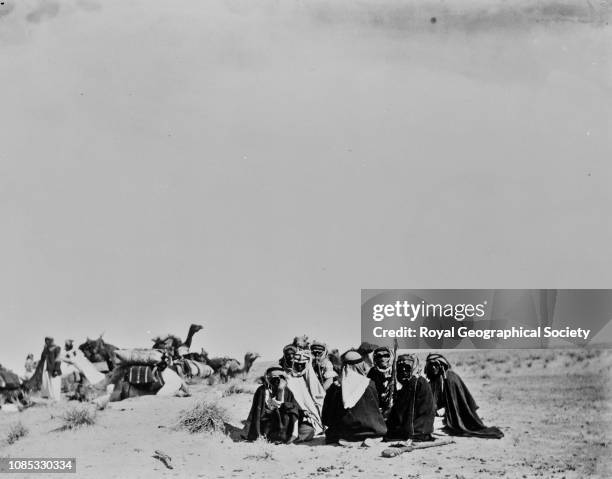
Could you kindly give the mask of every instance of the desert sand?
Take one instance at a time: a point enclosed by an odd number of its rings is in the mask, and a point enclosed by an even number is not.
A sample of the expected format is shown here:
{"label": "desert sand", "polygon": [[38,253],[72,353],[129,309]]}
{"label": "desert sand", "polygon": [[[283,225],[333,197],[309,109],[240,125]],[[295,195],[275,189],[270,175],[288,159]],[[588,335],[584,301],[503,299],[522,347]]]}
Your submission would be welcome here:
{"label": "desert sand", "polygon": [[[473,392],[485,423],[499,426],[506,435],[500,440],[457,438],[455,444],[410,453],[391,459],[379,457],[384,445],[375,445],[369,448],[327,446],[319,439],[304,445],[276,445],[263,442],[250,443],[239,441],[239,430],[247,416],[257,378],[269,363],[257,363],[246,381],[236,381],[227,385],[193,385],[190,398],[142,397],[109,404],[106,409],[97,412],[95,424],[75,430],[61,430],[63,413],[71,404],[51,405],[42,401],[21,413],[0,415],[0,457],[77,457],[78,478],[146,478],[150,477],[193,478],[269,477],[274,478],[342,477],[363,478],[485,478],[496,477],[519,478],[609,478],[612,472],[610,445],[612,432],[611,389],[612,354],[609,349],[528,351],[452,351],[447,355]],[[189,433],[177,427],[180,412],[202,399],[218,402],[227,412],[227,433]],[[4,441],[8,427],[20,420],[30,432],[11,446]],[[174,469],[170,470],[152,456],[155,450],[161,450],[172,458]],[[246,391],[224,396],[223,391],[235,383]]]}

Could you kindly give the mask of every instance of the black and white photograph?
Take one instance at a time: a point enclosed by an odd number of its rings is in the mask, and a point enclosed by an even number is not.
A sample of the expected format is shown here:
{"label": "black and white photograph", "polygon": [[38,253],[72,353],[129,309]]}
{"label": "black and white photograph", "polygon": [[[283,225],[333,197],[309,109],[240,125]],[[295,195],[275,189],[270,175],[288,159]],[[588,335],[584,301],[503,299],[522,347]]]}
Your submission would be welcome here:
{"label": "black and white photograph", "polygon": [[610,0],[0,0],[0,476],[29,478],[382,479],[609,479],[612,475],[612,41]]}

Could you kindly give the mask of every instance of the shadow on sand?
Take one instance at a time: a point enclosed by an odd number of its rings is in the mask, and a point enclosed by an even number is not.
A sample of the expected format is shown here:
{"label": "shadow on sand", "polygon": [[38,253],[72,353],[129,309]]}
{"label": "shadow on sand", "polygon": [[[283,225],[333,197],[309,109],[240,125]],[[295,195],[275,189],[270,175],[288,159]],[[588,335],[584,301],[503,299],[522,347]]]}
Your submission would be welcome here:
{"label": "shadow on sand", "polygon": [[[242,429],[230,423],[224,422],[225,434],[230,437],[233,442],[248,442],[246,438],[246,420],[241,421],[243,425]],[[299,446],[321,446],[326,445],[324,435],[313,438],[312,440],[305,442],[296,442],[292,444]]]}

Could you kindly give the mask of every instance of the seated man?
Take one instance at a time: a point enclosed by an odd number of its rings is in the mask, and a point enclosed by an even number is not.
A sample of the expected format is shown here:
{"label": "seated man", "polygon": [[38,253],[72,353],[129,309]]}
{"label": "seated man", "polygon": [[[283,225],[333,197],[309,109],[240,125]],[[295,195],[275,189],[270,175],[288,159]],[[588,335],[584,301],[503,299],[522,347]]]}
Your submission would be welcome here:
{"label": "seated man", "polygon": [[283,349],[283,355],[279,361],[279,365],[283,368],[286,373],[290,373],[292,368],[293,362],[293,357],[297,351],[297,347],[292,344],[287,344]]}
{"label": "seated man", "polygon": [[367,375],[375,384],[378,396],[379,406],[384,415],[387,413],[390,406],[391,400],[390,396],[391,392],[390,388],[392,377],[392,355],[391,350],[387,347],[377,347],[373,353],[373,359],[374,365],[369,371]]}
{"label": "seated man", "polygon": [[342,368],[340,378],[340,385],[332,384],[326,394],[323,407],[323,424],[327,426],[326,435],[326,443],[337,443],[341,440],[356,441],[385,436],[387,429],[383,417],[379,409],[378,396],[374,383],[367,377],[363,357],[358,351],[350,350],[342,355]]}
{"label": "seated man", "polygon": [[306,349],[297,351],[293,358],[292,369],[290,374],[287,379],[288,388],[291,390],[300,408],[300,419],[299,423],[300,431],[298,441],[306,441],[323,432],[323,426],[321,418],[321,414],[325,395],[325,391],[318,379],[312,366],[310,351]]}
{"label": "seated man", "polygon": [[267,370],[263,379],[263,383],[255,392],[249,417],[250,421],[247,436],[248,440],[253,441],[261,437],[274,442],[289,443],[298,439],[299,428],[298,424],[299,414],[299,407],[291,392],[287,387],[286,375],[282,367],[272,367]]}
{"label": "seated man", "polygon": [[315,373],[324,390],[327,390],[337,376],[332,363],[328,357],[327,346],[323,343],[319,341],[313,341],[310,347],[311,354],[313,359],[312,364]]}
{"label": "seated man", "polygon": [[458,435],[498,439],[504,436],[503,432],[496,427],[488,427],[484,425],[476,412],[478,408],[472,396],[458,374],[454,373],[451,369],[450,363],[441,354],[433,353],[427,356],[425,368],[425,373],[430,383],[436,408],[439,414],[444,416],[445,423],[450,432]]}
{"label": "seated man", "polygon": [[413,354],[399,355],[397,361],[397,379],[401,387],[395,394],[394,401],[387,422],[388,429],[387,438],[403,440],[411,439],[415,441],[432,441],[432,437],[435,411],[432,392],[429,384],[425,378],[421,376],[418,358]]}

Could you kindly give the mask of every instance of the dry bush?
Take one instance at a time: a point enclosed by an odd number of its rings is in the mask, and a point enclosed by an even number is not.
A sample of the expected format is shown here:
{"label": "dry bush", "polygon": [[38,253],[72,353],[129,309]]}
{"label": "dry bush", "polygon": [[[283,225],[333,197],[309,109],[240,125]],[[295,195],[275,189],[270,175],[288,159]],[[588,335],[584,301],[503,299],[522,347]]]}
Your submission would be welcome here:
{"label": "dry bush", "polygon": [[10,426],[7,435],[6,440],[8,444],[13,444],[23,437],[28,434],[28,430],[20,421]]}
{"label": "dry bush", "polygon": [[179,426],[191,433],[225,431],[225,422],[227,415],[225,409],[221,407],[215,402],[202,401],[197,403],[189,410],[182,411],[179,417]]}
{"label": "dry bush", "polygon": [[74,429],[95,424],[96,418],[96,411],[86,406],[75,406],[67,410],[63,415],[64,424],[62,429]]}
{"label": "dry bush", "polygon": [[222,392],[222,397],[226,397],[237,394],[252,394],[255,392],[251,386],[242,385],[244,384],[233,383]]}

